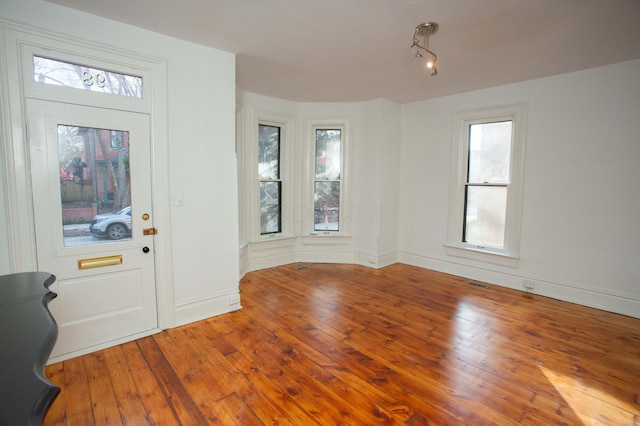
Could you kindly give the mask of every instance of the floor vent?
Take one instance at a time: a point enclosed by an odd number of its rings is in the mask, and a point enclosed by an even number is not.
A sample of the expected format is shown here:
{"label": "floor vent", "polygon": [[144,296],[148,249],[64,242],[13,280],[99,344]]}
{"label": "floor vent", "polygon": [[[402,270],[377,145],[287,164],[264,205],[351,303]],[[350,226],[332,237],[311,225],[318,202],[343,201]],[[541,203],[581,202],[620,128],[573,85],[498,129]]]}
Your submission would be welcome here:
{"label": "floor vent", "polygon": [[467,285],[474,287],[485,289],[488,289],[489,287],[490,286],[478,283],[472,282],[468,282]]}
{"label": "floor vent", "polygon": [[309,266],[299,266],[294,268],[296,270],[302,270],[309,269]]}

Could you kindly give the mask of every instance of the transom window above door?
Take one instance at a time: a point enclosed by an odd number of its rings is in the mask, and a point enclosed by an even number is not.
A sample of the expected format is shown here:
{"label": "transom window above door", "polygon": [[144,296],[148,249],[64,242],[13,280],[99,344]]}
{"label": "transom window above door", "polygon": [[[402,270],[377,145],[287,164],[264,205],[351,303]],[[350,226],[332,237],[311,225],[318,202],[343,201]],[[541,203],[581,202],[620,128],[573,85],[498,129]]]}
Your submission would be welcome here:
{"label": "transom window above door", "polygon": [[141,77],[108,71],[34,55],[33,60],[33,78],[35,82],[52,85],[68,87],[115,95],[143,99],[143,81]]}

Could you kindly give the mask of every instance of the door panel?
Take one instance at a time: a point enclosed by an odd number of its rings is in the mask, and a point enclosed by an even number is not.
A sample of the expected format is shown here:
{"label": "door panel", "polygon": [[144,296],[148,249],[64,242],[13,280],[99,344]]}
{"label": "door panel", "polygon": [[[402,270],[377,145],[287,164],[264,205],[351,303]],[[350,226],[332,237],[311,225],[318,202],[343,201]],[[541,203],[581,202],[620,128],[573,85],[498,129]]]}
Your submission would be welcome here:
{"label": "door panel", "polygon": [[[122,341],[157,329],[157,317],[153,243],[153,235],[144,235],[143,229],[153,228],[153,215],[151,209],[149,117],[145,114],[30,99],[27,102],[38,269],[55,274],[57,279],[51,289],[59,295],[49,306],[59,326],[59,337],[51,357],[80,352],[89,352],[91,348],[108,346],[109,342]],[[108,224],[116,224],[122,228],[109,228]]]}

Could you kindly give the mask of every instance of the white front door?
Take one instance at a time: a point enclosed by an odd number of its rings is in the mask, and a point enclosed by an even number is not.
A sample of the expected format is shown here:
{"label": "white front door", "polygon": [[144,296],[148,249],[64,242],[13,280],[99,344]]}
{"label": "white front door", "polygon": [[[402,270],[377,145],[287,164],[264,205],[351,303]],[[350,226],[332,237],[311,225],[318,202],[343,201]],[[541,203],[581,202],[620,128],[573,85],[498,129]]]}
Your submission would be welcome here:
{"label": "white front door", "polygon": [[53,360],[67,358],[153,333],[158,329],[154,260],[154,236],[150,166],[151,160],[149,118],[147,114],[41,100],[27,99],[27,108],[38,269],[55,275],[57,279],[51,289],[59,295],[48,305],[59,327],[58,340],[51,356]]}

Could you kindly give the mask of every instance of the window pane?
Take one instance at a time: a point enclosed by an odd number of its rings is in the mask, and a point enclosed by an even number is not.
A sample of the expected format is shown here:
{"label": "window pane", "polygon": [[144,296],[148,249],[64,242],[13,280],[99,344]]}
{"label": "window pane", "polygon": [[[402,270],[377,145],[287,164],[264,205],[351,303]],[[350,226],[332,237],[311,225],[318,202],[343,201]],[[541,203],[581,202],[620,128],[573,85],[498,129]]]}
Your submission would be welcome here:
{"label": "window pane", "polygon": [[[129,164],[129,132],[106,129],[90,128],[62,125],[58,126],[59,173],[64,242],[65,246],[73,246],[94,244],[116,240],[130,240],[132,231],[131,214],[131,188]],[[112,137],[116,133],[120,139],[116,147],[112,146]]]}
{"label": "window pane", "polygon": [[320,179],[335,180],[340,179],[341,171],[341,130],[318,129],[316,132],[315,173],[316,179]]}
{"label": "window pane", "polygon": [[466,205],[464,233],[463,241],[482,246],[489,246],[503,248],[504,244],[506,209],[507,191],[507,187],[482,187],[468,186],[466,194]]}
{"label": "window pane", "polygon": [[142,98],[142,78],[140,77],[111,72],[41,57],[33,56],[34,76],[34,81],[41,83],[87,90],[129,97]]}
{"label": "window pane", "polygon": [[259,134],[258,171],[259,179],[280,179],[279,166],[280,128],[275,126],[259,125]]}
{"label": "window pane", "polygon": [[260,233],[263,234],[276,233],[281,232],[281,221],[280,188],[281,182],[260,182]]}
{"label": "window pane", "polygon": [[511,120],[503,122],[475,124],[469,126],[469,158],[468,183],[508,183],[510,170],[510,157],[512,124]]}
{"label": "window pane", "polygon": [[340,182],[330,181],[332,182],[315,182],[314,210],[314,230],[324,230],[339,231]]}

